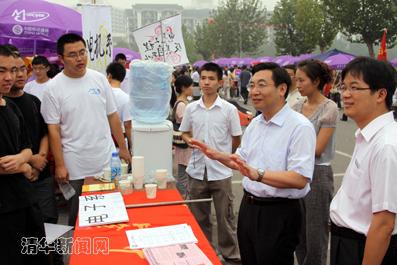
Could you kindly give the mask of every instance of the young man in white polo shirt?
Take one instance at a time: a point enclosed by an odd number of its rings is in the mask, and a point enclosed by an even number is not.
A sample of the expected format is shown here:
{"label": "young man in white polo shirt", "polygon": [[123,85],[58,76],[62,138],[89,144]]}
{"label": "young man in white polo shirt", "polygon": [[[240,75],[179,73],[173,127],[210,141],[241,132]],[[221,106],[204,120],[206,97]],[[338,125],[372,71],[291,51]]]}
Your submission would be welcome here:
{"label": "young man in white polo shirt", "polygon": [[64,65],[64,70],[51,80],[44,92],[41,107],[41,112],[45,121],[48,125],[48,130],[51,150],[55,161],[55,177],[58,183],[69,182],[77,192],[68,202],[69,210],[69,225],[74,226],[76,221],[81,190],[85,177],[98,175],[103,173],[103,169],[109,165],[112,152],[116,150],[112,140],[111,132],[119,147],[119,157],[130,163],[131,157],[125,143],[113,95],[109,84],[104,75],[91,69],[87,69],[87,53],[85,40],[79,35],[69,33],[60,37],[57,42],[57,52]]}
{"label": "young man in white polo shirt", "polygon": [[331,232],[331,265],[397,265],[397,225],[396,221],[397,205],[397,125],[390,110],[392,103],[392,96],[396,87],[396,72],[390,64],[369,58],[359,57],[350,62],[342,72],[342,78],[343,84],[341,88],[345,114],[356,122],[358,129],[356,133],[356,144],[352,158],[344,176],[341,187],[332,201],[330,209],[330,215],[332,223]]}
{"label": "young man in white polo shirt", "polygon": [[210,158],[218,161],[231,168],[239,170],[244,177],[242,182],[244,193],[239,212],[237,231],[242,265],[294,265],[294,252],[299,240],[302,217],[299,199],[304,197],[310,190],[310,183],[314,168],[316,137],[312,123],[304,116],[292,110],[286,102],[291,80],[286,70],[274,63],[262,63],[255,66],[252,71],[253,75],[250,84],[251,99],[256,109],[262,113],[253,120],[244,132],[241,146],[234,155],[224,152],[220,152],[193,138],[190,143],[201,150]]}
{"label": "young man in white polo shirt", "polygon": [[[240,137],[242,132],[236,107],[219,97],[218,90],[223,85],[222,74],[222,70],[216,63],[207,63],[200,68],[200,78],[199,82],[203,95],[201,99],[190,104],[187,107],[181,124],[179,130],[183,132],[182,138],[188,143],[192,137],[205,142],[214,149],[224,152],[234,152],[240,144]],[[188,194],[191,199],[213,198],[217,220],[219,250],[225,260],[240,261],[240,256],[237,241],[236,233],[235,216],[233,210],[233,196],[231,184],[232,170],[228,168],[216,161],[206,158],[203,153],[196,149],[193,152],[186,171],[189,176],[189,186]],[[210,219],[211,211],[211,203],[193,203],[191,207],[192,212],[199,223],[207,238],[211,243],[212,239],[212,227]]]}

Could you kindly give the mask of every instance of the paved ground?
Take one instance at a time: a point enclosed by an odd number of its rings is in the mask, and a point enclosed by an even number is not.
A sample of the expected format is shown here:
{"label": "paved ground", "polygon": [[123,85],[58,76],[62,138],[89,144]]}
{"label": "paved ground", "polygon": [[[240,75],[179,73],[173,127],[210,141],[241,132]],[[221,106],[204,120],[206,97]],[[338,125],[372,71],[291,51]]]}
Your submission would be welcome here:
{"label": "paved ground", "polygon": [[[332,164],[333,169],[334,173],[335,187],[335,192],[339,189],[345,170],[350,160],[351,155],[353,152],[355,140],[354,135],[356,128],[354,122],[350,120],[346,122],[338,120],[336,132],[336,154]],[[237,216],[243,192],[241,182],[242,177],[239,172],[235,171],[233,175],[233,189],[235,197],[234,204],[234,209]],[[67,224],[67,214],[64,208],[60,208],[60,213],[59,224]],[[213,243],[216,247],[216,221],[214,209],[212,211],[212,219],[214,224],[214,236]],[[239,102],[240,105],[250,110],[255,113],[254,109],[250,104],[245,105]],[[65,264],[68,264],[68,257],[65,257]]]}

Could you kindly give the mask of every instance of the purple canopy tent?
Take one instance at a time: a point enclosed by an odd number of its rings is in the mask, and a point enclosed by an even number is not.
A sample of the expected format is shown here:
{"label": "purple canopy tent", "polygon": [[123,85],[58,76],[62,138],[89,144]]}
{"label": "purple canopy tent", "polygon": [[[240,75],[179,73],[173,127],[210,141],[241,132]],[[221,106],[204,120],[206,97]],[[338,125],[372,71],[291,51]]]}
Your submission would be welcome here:
{"label": "purple canopy tent", "polygon": [[193,67],[199,67],[199,68],[203,66],[203,65],[207,63],[207,61],[203,60],[198,60],[200,61],[195,61],[197,62],[193,63]]}
{"label": "purple canopy tent", "polygon": [[272,62],[274,58],[269,56],[265,56],[261,57],[256,58],[256,60],[253,60],[260,63],[267,62]]}
{"label": "purple canopy tent", "polygon": [[226,58],[221,57],[221,58],[216,59],[211,62],[213,62],[223,67],[225,66],[229,66],[229,60],[230,59]]}
{"label": "purple canopy tent", "polygon": [[354,56],[346,54],[338,54],[329,57],[325,60],[323,61],[327,64],[333,69],[338,70],[342,70],[349,62],[355,58]]}
{"label": "purple canopy tent", "polygon": [[82,24],[81,15],[72,9],[59,5],[40,0],[3,0],[0,5],[0,44],[10,43],[16,46],[20,51],[22,55],[29,56],[37,54],[49,55],[56,55],[56,42],[59,37],[64,34],[73,32],[82,35]]}
{"label": "purple canopy tent", "polygon": [[131,61],[135,59],[141,59],[141,56],[139,52],[133,51],[129,49],[125,48],[113,48],[113,56],[115,56],[120,53],[124,53],[122,54],[126,55],[127,61]]}
{"label": "purple canopy tent", "polygon": [[251,64],[254,60],[255,59],[248,57],[244,57],[246,58],[241,58],[240,62],[239,60],[239,65],[247,65],[245,66],[251,65]]}
{"label": "purple canopy tent", "polygon": [[274,62],[280,65],[280,66],[284,66],[290,64],[294,64],[295,62],[295,57],[291,55],[282,55],[277,57],[276,56],[273,60],[273,62]]}

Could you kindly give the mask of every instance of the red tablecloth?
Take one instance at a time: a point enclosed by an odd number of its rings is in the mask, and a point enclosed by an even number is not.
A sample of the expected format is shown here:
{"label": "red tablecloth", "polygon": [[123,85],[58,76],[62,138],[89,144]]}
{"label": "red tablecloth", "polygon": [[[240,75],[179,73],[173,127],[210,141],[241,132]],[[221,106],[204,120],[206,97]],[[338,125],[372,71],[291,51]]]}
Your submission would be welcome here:
{"label": "red tablecloth", "polygon": [[[143,250],[131,250],[125,232],[126,230],[186,223],[190,225],[198,241],[198,246],[214,264],[221,264],[215,252],[207,240],[189,209],[186,205],[177,205],[173,206],[149,207],[143,208],[127,209],[129,219],[128,223],[83,228],[76,226],[73,240],[91,240],[91,244],[95,244],[94,237],[109,237],[109,254],[85,254],[80,250],[81,254],[77,254],[75,250],[70,259],[70,265],[82,265],[93,264],[98,265],[107,264],[111,265],[115,264],[119,265],[128,264],[148,264],[143,255]],[[173,188],[168,190],[158,190],[156,199],[150,200],[146,199],[145,191],[135,191],[130,195],[124,196],[125,204],[173,201],[182,200],[178,191]],[[77,247],[75,242],[73,247]]]}

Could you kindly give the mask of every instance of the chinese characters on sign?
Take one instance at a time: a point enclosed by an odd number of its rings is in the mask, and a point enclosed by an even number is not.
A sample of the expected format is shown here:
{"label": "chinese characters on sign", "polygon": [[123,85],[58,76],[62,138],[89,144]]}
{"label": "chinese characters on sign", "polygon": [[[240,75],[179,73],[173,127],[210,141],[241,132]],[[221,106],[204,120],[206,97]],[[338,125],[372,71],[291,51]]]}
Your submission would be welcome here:
{"label": "chinese characters on sign", "polygon": [[111,7],[107,6],[83,5],[82,14],[83,34],[83,38],[86,40],[88,53],[88,67],[95,70],[105,73],[106,68],[109,63],[112,62],[113,54],[112,29],[111,26]]}
{"label": "chinese characters on sign", "polygon": [[139,48],[142,58],[145,60],[159,61],[166,62],[174,66],[184,64],[189,62],[187,57],[181,29],[181,15],[177,15],[144,27],[133,32],[134,36]]}
{"label": "chinese characters on sign", "polygon": [[79,200],[79,227],[91,226],[95,226],[99,225],[126,222],[129,220],[123,199],[121,193],[117,192],[115,193],[111,193],[100,195],[94,195],[80,196]]}
{"label": "chinese characters on sign", "polygon": [[47,254],[54,252],[58,253],[59,255],[74,254],[78,254],[95,255],[99,254],[104,255],[108,255],[110,246],[109,245],[109,238],[105,237],[96,237],[92,238],[84,237],[78,237],[74,239],[71,237],[61,237],[52,244],[48,244],[45,237],[41,238],[33,237],[21,237],[21,244],[22,248],[21,253],[25,255],[36,255],[40,252]]}

